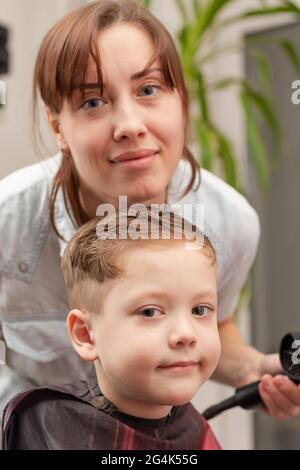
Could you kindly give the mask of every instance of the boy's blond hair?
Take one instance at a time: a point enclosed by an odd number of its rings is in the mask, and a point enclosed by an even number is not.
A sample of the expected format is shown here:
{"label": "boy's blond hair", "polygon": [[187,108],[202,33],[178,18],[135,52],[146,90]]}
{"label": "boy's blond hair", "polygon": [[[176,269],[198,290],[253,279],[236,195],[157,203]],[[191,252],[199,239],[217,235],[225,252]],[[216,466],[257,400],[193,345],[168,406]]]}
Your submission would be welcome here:
{"label": "boy's blond hair", "polygon": [[[98,311],[100,304],[99,286],[107,280],[121,276],[124,271],[121,267],[120,259],[131,248],[142,248],[145,244],[163,248],[168,243],[186,243],[191,244],[198,243],[197,248],[212,258],[212,265],[217,261],[215,251],[209,239],[192,224],[172,212],[154,212],[148,207],[134,215],[123,214],[117,211],[106,217],[95,217],[79,229],[67,245],[62,258],[61,264],[71,308],[78,308],[90,311]],[[133,223],[139,225],[139,239],[133,239],[130,235]],[[155,238],[151,238],[154,228]]]}

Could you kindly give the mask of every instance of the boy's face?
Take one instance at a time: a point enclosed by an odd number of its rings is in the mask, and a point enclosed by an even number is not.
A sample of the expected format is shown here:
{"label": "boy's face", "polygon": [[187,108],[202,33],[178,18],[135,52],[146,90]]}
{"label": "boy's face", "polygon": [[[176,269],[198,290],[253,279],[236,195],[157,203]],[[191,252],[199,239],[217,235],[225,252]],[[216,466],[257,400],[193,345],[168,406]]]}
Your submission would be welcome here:
{"label": "boy's face", "polygon": [[[90,316],[94,340],[94,351],[98,358],[96,368],[99,385],[104,395],[122,411],[133,416],[156,419],[167,415],[172,406],[185,404],[191,400],[201,385],[211,376],[217,365],[220,354],[220,344],[217,323],[217,301],[216,266],[212,264],[212,258],[201,251],[187,251],[183,242],[159,246],[145,246],[141,249],[133,248],[128,251],[120,263],[121,268],[126,268],[125,274],[116,279],[107,281],[98,289],[101,300],[101,312]],[[174,363],[192,362],[193,365],[170,366]]]}
{"label": "boy's face", "polygon": [[[98,382],[102,391],[119,409],[129,414],[147,418],[158,418],[166,415],[172,406],[184,404],[191,400],[200,386],[210,377],[217,365],[220,353],[220,344],[217,323],[217,301],[216,266],[212,264],[212,258],[201,251],[187,251],[183,242],[161,247],[145,246],[141,249],[131,249],[126,253],[121,268],[126,267],[126,273],[120,278],[108,281],[103,286],[104,294],[101,312],[92,316],[92,328],[94,332],[95,346],[99,360],[97,367]],[[168,367],[173,363],[192,361],[194,365],[188,366]]]}

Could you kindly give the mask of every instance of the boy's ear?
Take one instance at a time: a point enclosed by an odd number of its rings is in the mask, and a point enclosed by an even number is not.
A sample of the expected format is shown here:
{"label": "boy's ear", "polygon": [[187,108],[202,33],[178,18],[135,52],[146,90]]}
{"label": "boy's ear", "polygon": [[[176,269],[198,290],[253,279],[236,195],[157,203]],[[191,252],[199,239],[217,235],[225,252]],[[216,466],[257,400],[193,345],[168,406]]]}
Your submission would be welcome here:
{"label": "boy's ear", "polygon": [[69,312],[67,319],[67,327],[68,331],[73,347],[83,360],[88,361],[95,361],[98,357],[97,351],[94,342],[94,337],[89,325],[87,313],[84,312],[78,309],[74,309]]}
{"label": "boy's ear", "polygon": [[59,148],[60,149],[64,149],[65,153],[68,153],[68,146],[63,133],[61,125],[59,120],[59,116],[57,114],[53,114],[46,106],[46,114],[48,123],[55,136],[56,141]]}

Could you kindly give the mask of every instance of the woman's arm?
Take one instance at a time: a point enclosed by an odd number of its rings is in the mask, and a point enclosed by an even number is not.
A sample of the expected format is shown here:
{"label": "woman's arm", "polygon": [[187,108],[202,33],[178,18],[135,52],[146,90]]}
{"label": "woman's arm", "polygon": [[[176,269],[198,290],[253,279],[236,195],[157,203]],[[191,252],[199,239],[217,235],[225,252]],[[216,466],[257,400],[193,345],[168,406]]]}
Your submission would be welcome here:
{"label": "woman's arm", "polygon": [[261,379],[262,381],[259,387],[259,391],[265,406],[262,410],[271,416],[280,420],[286,419],[290,417],[300,415],[300,385],[296,385],[290,380],[283,376],[273,377],[270,375],[282,371],[278,354],[271,354],[265,355],[254,348],[246,344],[232,318],[229,319],[219,324],[219,330],[222,350],[220,362],[213,376],[214,380],[221,382],[236,388],[251,382]]}

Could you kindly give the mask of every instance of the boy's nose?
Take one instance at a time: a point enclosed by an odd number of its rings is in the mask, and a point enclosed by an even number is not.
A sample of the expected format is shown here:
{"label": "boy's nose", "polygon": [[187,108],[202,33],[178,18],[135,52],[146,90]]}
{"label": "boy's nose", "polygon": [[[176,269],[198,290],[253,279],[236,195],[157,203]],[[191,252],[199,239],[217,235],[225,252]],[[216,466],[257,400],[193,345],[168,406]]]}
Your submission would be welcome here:
{"label": "boy's nose", "polygon": [[196,344],[197,338],[193,327],[189,321],[181,321],[172,329],[169,335],[169,342],[171,347],[186,346],[192,346]]}

